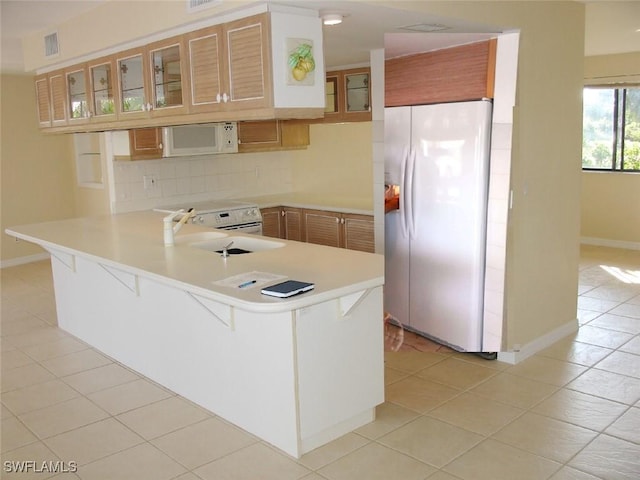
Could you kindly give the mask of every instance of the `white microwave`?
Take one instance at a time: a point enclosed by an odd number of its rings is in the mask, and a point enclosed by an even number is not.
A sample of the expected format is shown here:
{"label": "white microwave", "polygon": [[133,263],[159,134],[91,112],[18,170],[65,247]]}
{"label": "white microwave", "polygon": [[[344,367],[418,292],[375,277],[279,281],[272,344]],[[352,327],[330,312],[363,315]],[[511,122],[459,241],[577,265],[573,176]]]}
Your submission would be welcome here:
{"label": "white microwave", "polygon": [[238,151],[237,125],[235,122],[221,122],[219,123],[196,124],[166,127],[163,128],[163,157],[172,157],[229,153],[234,153]]}

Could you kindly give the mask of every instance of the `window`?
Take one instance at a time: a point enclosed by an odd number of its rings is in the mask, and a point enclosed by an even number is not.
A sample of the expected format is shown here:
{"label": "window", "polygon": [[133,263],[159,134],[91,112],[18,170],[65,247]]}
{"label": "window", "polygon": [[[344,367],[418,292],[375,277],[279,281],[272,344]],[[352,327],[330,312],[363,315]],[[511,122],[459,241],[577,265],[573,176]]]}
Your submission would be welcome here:
{"label": "window", "polygon": [[622,171],[635,171],[640,172],[640,87],[628,88],[601,88],[591,87],[584,89],[583,104],[583,136],[582,165],[583,169]]}

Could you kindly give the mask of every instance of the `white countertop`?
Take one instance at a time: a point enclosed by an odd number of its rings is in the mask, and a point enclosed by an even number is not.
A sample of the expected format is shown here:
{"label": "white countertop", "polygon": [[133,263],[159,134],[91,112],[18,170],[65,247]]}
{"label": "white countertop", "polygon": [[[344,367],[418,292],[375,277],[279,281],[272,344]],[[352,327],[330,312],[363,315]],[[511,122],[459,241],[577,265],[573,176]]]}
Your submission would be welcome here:
{"label": "white countertop", "polygon": [[242,200],[248,202],[257,204],[259,208],[264,208],[280,206],[285,206],[297,208],[319,209],[345,213],[368,215],[373,215],[373,207],[372,200],[360,197],[349,197],[337,195],[325,194],[312,194],[296,192],[290,193],[253,197],[243,197]]}
{"label": "white countertop", "polygon": [[[222,258],[219,254],[180,244],[180,236],[213,230],[190,224],[184,226],[176,236],[176,246],[165,247],[163,243],[163,213],[143,211],[114,215],[80,218],[12,227],[6,230],[9,235],[38,244],[47,250],[85,257],[103,265],[150,278],[245,310],[263,312],[287,311],[318,303],[384,284],[384,259],[381,255],[278,239],[284,247]],[[287,299],[274,298],[260,294],[260,286],[255,285],[247,288],[227,287],[215,283],[227,278],[255,271],[270,273],[292,279],[315,283],[315,290]],[[229,236],[247,236],[240,234],[218,231]]]}

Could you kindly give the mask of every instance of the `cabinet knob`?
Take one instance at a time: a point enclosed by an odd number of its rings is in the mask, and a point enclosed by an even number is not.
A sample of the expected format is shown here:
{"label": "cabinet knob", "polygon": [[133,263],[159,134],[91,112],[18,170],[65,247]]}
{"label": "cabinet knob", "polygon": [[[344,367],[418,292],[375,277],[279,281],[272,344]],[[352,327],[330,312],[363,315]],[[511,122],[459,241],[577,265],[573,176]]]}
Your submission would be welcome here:
{"label": "cabinet knob", "polygon": [[227,93],[223,93],[222,98],[224,103],[227,103],[229,99],[229,95],[228,97]]}
{"label": "cabinet knob", "polygon": [[221,94],[219,93],[217,93],[216,98],[216,102],[219,103],[221,102]]}

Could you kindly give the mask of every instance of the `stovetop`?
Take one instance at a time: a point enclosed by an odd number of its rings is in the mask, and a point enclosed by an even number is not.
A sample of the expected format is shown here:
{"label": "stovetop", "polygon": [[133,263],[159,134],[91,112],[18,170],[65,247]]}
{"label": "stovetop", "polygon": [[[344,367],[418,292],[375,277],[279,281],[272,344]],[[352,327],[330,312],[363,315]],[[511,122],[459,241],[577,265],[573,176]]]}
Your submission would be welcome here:
{"label": "stovetop", "polygon": [[234,210],[257,208],[256,204],[240,201],[224,199],[217,200],[211,200],[196,202],[186,202],[166,206],[158,207],[157,210],[176,211],[182,209],[186,211],[192,208],[199,214],[204,214]]}
{"label": "stovetop", "polygon": [[262,218],[259,209],[256,204],[240,201],[224,199],[214,200],[196,202],[185,202],[181,204],[158,207],[154,210],[163,211],[177,211],[181,209],[186,212],[192,209],[196,212],[190,222],[216,228],[225,228],[233,226],[261,222]]}

